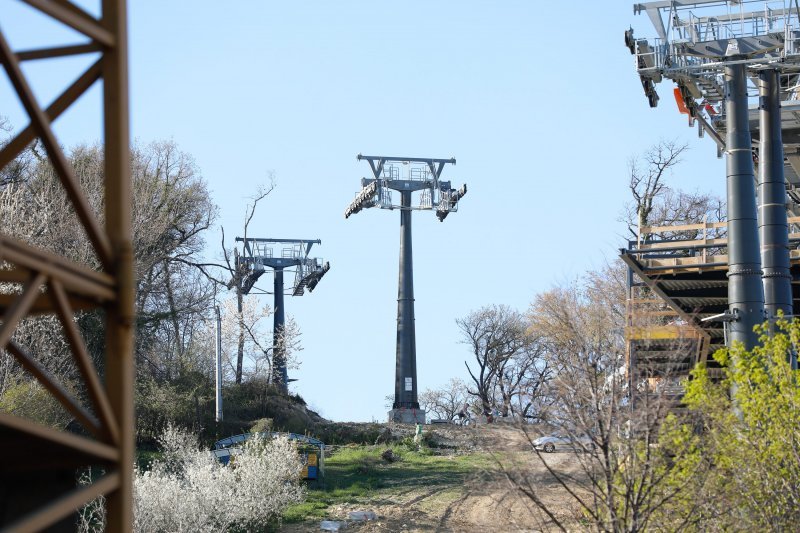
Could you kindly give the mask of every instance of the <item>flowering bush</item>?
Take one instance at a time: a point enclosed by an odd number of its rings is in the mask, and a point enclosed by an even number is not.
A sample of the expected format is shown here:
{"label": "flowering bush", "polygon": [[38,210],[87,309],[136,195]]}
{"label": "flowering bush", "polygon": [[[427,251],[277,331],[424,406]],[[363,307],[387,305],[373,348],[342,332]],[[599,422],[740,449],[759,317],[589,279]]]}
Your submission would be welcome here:
{"label": "flowering bush", "polygon": [[222,466],[210,452],[199,449],[196,439],[183,430],[168,426],[159,440],[164,450],[164,458],[152,463],[148,471],[137,470],[134,483],[134,530],[144,532],[164,531],[175,532],[189,531],[193,532],[262,529],[269,520],[279,516],[287,506],[302,501],[305,495],[298,476],[302,465],[294,444],[287,439],[253,439],[244,444],[242,451],[229,466]]}

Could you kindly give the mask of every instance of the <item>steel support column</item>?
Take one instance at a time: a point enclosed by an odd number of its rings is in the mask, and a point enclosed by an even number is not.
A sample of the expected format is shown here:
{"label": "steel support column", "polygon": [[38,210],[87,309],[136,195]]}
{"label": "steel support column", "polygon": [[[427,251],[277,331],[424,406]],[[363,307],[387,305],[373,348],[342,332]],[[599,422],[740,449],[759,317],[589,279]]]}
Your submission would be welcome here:
{"label": "steel support column", "polygon": [[729,310],[734,316],[731,326],[730,340],[742,342],[746,349],[751,349],[758,342],[753,327],[764,320],[764,294],[761,279],[761,260],[759,252],[758,229],[751,142],[748,119],[748,107],[745,65],[741,64],[725,66],[726,110],[727,123],[726,154],[728,222],[728,246]]}
{"label": "steel support column", "polygon": [[274,268],[274,327],[272,369],[272,383],[276,385],[282,392],[288,393],[288,377],[285,347],[283,340],[283,334],[285,323],[284,291],[283,268]]}
{"label": "steel support column", "polygon": [[[758,193],[759,227],[766,317],[771,321],[781,313],[786,317],[793,316],[793,298],[791,282],[789,245],[786,206],[787,202],[784,173],[784,157],[780,111],[780,90],[777,70],[765,70],[759,73],[759,91],[760,129]],[[789,358],[793,368],[797,368],[796,354],[792,353]]]}
{"label": "steel support column", "polygon": [[411,191],[401,191],[401,235],[399,261],[399,271],[396,358],[395,398],[392,409],[405,409],[418,410],[416,357],[413,277],[412,237],[411,218]]}
{"label": "steel support column", "polygon": [[135,378],[134,344],[135,284],[131,222],[132,188],[130,177],[130,159],[127,33],[127,11],[125,2],[114,0],[102,0],[102,23],[105,29],[115,36],[115,46],[104,53],[102,61],[104,74],[103,79],[104,146],[105,188],[105,223],[112,254],[111,270],[117,281],[117,299],[106,309],[106,384],[110,403],[119,423],[119,460],[114,469],[119,476],[119,488],[107,495],[107,531],[116,532],[131,531],[133,522],[133,464],[135,460],[134,427],[135,414],[133,393]]}
{"label": "steel support column", "polygon": [[784,157],[781,126],[778,76],[776,70],[764,70],[759,75],[760,142],[759,147],[759,177],[758,186],[759,232],[763,273],[763,281],[766,317],[770,319],[776,317],[780,311],[787,317],[793,314],[786,204],[787,200],[784,177]]}

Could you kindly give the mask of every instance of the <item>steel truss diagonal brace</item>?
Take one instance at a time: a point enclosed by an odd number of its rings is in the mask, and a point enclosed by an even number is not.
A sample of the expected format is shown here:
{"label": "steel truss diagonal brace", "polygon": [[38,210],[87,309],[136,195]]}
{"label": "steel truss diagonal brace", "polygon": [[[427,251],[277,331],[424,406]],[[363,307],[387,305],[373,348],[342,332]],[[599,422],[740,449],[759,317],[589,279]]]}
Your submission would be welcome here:
{"label": "steel truss diagonal brace", "polygon": [[87,387],[89,396],[97,413],[101,418],[103,431],[102,436],[108,438],[115,444],[119,444],[119,430],[108,399],[85,344],[76,324],[72,317],[73,313],[63,286],[58,281],[52,280],[50,284],[52,299],[56,307],[58,316],[63,328],[74,358],[83,379]]}
{"label": "steel truss diagonal brace", "polygon": [[[74,511],[101,494],[106,496],[106,530],[114,532],[130,531],[133,523],[132,501],[134,450],[133,386],[135,374],[133,338],[135,282],[131,236],[131,202],[128,85],[127,12],[126,0],[99,0],[101,15],[93,16],[68,0],[24,0],[27,4],[60,24],[85,36],[86,40],[15,53],[0,30],[0,62],[31,123],[0,150],[0,168],[8,165],[38,137],[100,263],[99,272],[0,233],[0,281],[10,287],[0,295],[0,313],[4,314],[0,332],[0,346],[12,354],[96,439],[87,438],[51,429],[35,422],[0,413],[0,435],[26,454],[5,458],[1,468],[28,488],[13,494],[0,513],[0,529],[11,531],[37,531],[69,523]],[[104,161],[104,224],[100,223],[101,214],[95,212],[54,132],[52,123],[102,78]],[[56,314],[88,394],[85,405],[12,336],[19,321],[38,313]],[[100,54],[99,58],[45,109],[37,100],[20,62],[89,53]],[[76,311],[103,307],[105,341],[104,381],[100,378],[75,320]],[[103,466],[109,474],[80,489],[72,489],[74,467]]]}
{"label": "steel truss diagonal brace", "polygon": [[102,230],[88,202],[82,192],[69,162],[62,150],[52,130],[49,119],[39,106],[14,54],[10,48],[1,30],[0,33],[0,59],[3,63],[9,78],[49,156],[52,164],[74,207],[101,262],[108,270],[111,266],[111,247],[107,236]]}
{"label": "steel truss diagonal brace", "polygon": [[96,20],[87,13],[70,2],[66,0],[49,1],[45,0],[23,0],[24,2],[76,31],[109,48],[115,46],[115,40],[113,35]]}
{"label": "steel truss diagonal brace", "polygon": [[53,502],[39,513],[25,518],[8,526],[4,531],[23,532],[31,532],[44,530],[58,521],[73,513],[75,509],[81,507],[101,495],[111,492],[120,486],[120,476],[118,472],[113,472],[103,476],[102,478],[87,486],[77,489]]}
{"label": "steel truss diagonal brace", "polygon": [[[97,61],[90,67],[57,98],[53,102],[44,112],[50,122],[54,121],[92,86],[102,76],[101,62]],[[4,167],[21,153],[37,136],[33,126],[28,126],[23,130],[0,151],[0,168]]]}

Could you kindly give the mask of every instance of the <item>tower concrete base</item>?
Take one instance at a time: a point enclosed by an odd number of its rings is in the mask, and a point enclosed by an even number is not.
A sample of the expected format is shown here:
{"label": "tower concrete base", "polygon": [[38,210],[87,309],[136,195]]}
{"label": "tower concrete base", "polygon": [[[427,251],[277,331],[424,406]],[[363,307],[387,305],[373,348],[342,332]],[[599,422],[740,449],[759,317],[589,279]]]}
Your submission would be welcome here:
{"label": "tower concrete base", "polygon": [[396,422],[410,424],[425,424],[426,418],[426,412],[421,409],[411,409],[402,408],[398,409],[393,409],[388,412],[388,422]]}

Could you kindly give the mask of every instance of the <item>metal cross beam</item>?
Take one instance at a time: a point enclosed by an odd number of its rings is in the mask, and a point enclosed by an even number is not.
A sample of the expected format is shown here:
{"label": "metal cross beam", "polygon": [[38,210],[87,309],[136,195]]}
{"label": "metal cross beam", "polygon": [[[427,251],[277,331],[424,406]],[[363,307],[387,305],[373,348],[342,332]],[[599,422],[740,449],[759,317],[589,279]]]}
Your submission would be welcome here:
{"label": "metal cross beam", "polygon": [[364,156],[358,153],[357,160],[367,160],[375,178],[379,180],[386,162],[412,163],[423,163],[427,164],[436,181],[439,179],[445,164],[449,163],[455,165],[457,160],[455,158],[445,159],[424,158],[402,157],[376,156]]}
{"label": "metal cross beam", "polygon": [[[364,156],[359,154],[356,159],[368,161],[373,174],[373,178],[362,178],[362,188],[345,210],[345,219],[363,209],[376,206],[382,209],[402,209],[435,210],[441,222],[450,212],[458,211],[458,202],[466,193],[466,184],[457,190],[452,188],[450,181],[440,180],[445,164],[455,164],[455,158],[446,159],[378,156]],[[392,201],[392,191],[399,191],[402,195],[407,192],[423,191],[418,207]]]}
{"label": "metal cross beam", "polygon": [[305,252],[307,256],[313,244],[321,244],[321,240],[289,239],[265,238],[246,238],[236,237],[235,242],[243,242],[244,250],[249,252],[252,256],[252,252],[250,249],[250,243],[275,243],[298,244],[305,244],[306,248]]}

